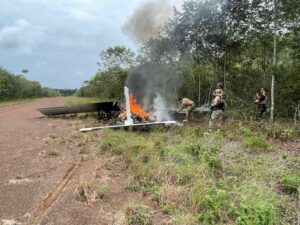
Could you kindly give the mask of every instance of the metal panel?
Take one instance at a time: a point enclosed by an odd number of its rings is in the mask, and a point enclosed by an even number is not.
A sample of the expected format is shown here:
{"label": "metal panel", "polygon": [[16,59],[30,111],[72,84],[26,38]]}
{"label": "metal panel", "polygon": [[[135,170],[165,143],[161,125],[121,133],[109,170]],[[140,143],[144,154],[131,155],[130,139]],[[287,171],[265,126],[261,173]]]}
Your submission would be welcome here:
{"label": "metal panel", "polygon": [[160,125],[167,125],[165,126],[176,125],[180,126],[183,124],[181,124],[176,121],[165,121],[163,122],[155,122],[143,123],[128,125],[121,125],[107,126],[93,127],[89,128],[85,128],[78,130],[81,132],[85,132],[97,130],[111,128],[118,128],[135,127],[147,126]]}
{"label": "metal panel", "polygon": [[118,105],[118,102],[114,101],[116,102],[107,102],[95,103],[79,105],[69,106],[58,107],[44,108],[36,109],[39,111],[44,114],[44,115],[49,116],[61,115],[78,113],[93,112],[102,111],[107,112],[116,111],[120,111],[120,109]]}

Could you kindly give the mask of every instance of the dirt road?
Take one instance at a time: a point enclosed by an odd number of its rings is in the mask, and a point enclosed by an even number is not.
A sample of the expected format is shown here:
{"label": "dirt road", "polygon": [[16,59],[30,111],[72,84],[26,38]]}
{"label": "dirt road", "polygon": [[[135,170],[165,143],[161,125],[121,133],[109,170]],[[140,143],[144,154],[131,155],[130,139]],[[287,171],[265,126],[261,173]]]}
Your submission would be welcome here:
{"label": "dirt road", "polygon": [[[91,137],[78,135],[78,128],[82,127],[83,123],[80,119],[68,119],[64,118],[52,119],[44,118],[35,108],[64,105],[65,98],[54,98],[38,100],[28,103],[4,107],[0,108],[0,224],[31,224],[64,225],[115,224],[125,224],[126,206],[133,201],[142,203],[151,207],[155,224],[169,224],[167,217],[161,214],[150,198],[144,197],[139,194],[126,191],[125,187],[128,176],[122,159],[117,158],[96,158],[92,155],[79,153],[81,148],[82,139]],[[78,201],[77,197],[81,187],[96,176],[99,181],[106,185],[107,191],[105,198],[83,201]],[[102,132],[100,131],[91,135],[95,138],[100,138]],[[109,163],[109,170],[103,167]],[[99,168],[104,168],[99,172]]]}

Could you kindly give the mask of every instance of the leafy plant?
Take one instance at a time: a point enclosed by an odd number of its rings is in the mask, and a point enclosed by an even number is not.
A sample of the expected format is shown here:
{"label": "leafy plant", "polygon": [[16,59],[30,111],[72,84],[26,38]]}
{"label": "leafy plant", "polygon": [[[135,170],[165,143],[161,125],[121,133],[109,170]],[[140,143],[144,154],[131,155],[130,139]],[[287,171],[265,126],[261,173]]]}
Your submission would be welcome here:
{"label": "leafy plant", "polygon": [[296,193],[299,191],[300,185],[300,176],[292,175],[288,174],[284,174],[284,175],[281,180],[281,184],[284,191],[289,194]]}
{"label": "leafy plant", "polygon": [[271,146],[268,144],[266,140],[258,136],[246,136],[244,140],[244,147],[248,149],[253,152],[259,152],[257,151],[267,152],[272,150]]}
{"label": "leafy plant", "polygon": [[266,133],[268,137],[275,139],[279,139],[285,141],[291,140],[295,139],[298,135],[296,129],[291,127],[284,125],[286,126],[281,125],[277,123],[270,125],[265,128]]}
{"label": "leafy plant", "polygon": [[150,211],[148,207],[143,205],[139,205],[135,206],[132,206],[127,208],[126,217],[127,217],[127,221],[129,225],[151,225],[152,223]]}

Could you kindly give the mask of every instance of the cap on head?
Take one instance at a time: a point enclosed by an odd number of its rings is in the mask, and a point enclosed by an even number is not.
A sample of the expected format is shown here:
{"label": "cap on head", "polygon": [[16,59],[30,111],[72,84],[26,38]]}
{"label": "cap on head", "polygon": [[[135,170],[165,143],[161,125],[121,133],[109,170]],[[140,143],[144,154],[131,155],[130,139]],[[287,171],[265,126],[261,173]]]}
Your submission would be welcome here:
{"label": "cap on head", "polygon": [[218,83],[216,86],[216,88],[219,88],[223,89],[223,87],[222,83]]}
{"label": "cap on head", "polygon": [[262,86],[261,91],[263,91],[267,92],[267,90],[264,86],[263,88]]}

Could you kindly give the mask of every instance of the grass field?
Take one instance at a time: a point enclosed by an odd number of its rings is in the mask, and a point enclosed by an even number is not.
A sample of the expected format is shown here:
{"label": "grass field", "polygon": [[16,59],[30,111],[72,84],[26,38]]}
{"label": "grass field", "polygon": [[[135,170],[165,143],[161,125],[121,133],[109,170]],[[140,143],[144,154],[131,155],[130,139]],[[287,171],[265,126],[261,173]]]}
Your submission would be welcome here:
{"label": "grass field", "polygon": [[[208,123],[195,123],[168,129],[159,127],[146,131],[104,130],[96,132],[84,133],[78,132],[78,125],[74,125],[74,132],[67,136],[50,135],[44,141],[48,147],[42,152],[47,157],[62,157],[63,153],[58,147],[61,143],[70,143],[75,142],[79,149],[78,153],[83,161],[88,158],[99,159],[99,168],[93,172],[96,176],[95,181],[80,184],[79,190],[83,190],[84,195],[79,195],[80,201],[88,202],[89,196],[84,193],[96,193],[99,199],[109,199],[109,188],[98,181],[97,174],[101,174],[101,168],[105,167],[113,180],[115,176],[111,159],[120,158],[125,164],[130,175],[125,181],[125,187],[128,192],[141,193],[154,201],[159,207],[160,211],[169,216],[176,225],[213,224],[270,225],[287,224],[299,224],[300,220],[300,139],[300,127],[295,127],[292,123],[282,122],[273,124],[237,121],[228,121],[223,132],[207,133]],[[127,223],[143,225],[151,224],[151,210],[144,205],[139,205],[128,206]],[[62,100],[68,105],[81,104],[100,101],[99,99],[68,97]],[[79,123],[95,123],[94,118],[82,120]],[[16,104],[25,102],[30,100],[12,102],[6,104]]]}
{"label": "grass field", "polygon": [[96,98],[86,97],[82,97],[70,96],[72,97],[67,97],[65,103],[66,101],[66,105],[70,105],[83,104],[94,103],[103,101],[107,101],[102,99]]}
{"label": "grass field", "polygon": [[0,101],[0,107],[8,106],[12,105],[25,103],[30,102],[38,99],[36,98],[32,98],[30,99],[20,99],[14,100],[4,101]]}
{"label": "grass field", "polygon": [[281,147],[283,143],[294,143],[299,137],[299,130],[291,126],[277,124],[264,126],[253,124],[234,123],[226,128],[226,132],[218,132],[211,134],[205,134],[206,127],[193,125],[170,130],[156,129],[146,132],[133,132],[121,130],[105,130],[96,150],[98,155],[122,155],[127,164],[132,176],[126,188],[134,192],[141,192],[146,195],[150,195],[159,205],[162,212],[170,215],[174,220],[178,225],[206,224],[296,224],[299,219],[300,162],[299,155]]}
{"label": "grass field", "polygon": [[[91,103],[101,102],[101,99],[97,98],[89,98],[81,97],[71,96],[69,97],[65,97],[65,104],[68,105],[84,104]],[[25,103],[37,100],[38,99],[45,99],[43,98],[32,98],[28,99],[21,99],[5,101],[0,101],[0,107],[2,107],[12,105]]]}

